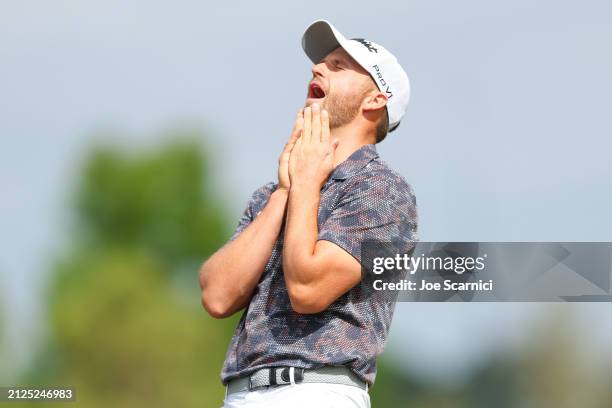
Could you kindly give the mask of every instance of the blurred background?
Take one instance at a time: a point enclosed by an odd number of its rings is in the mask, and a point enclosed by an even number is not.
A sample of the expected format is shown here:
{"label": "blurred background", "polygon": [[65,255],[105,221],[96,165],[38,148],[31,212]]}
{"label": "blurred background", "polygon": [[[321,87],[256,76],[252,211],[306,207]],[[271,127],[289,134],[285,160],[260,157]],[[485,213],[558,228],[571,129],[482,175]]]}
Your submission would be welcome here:
{"label": "blurred background", "polygon": [[[343,1],[290,4],[258,2],[30,1],[0,2],[0,296],[0,385],[72,386],[76,389],[78,407],[219,407],[224,393],[218,377],[228,342],[239,315],[225,320],[211,320],[200,307],[197,267],[229,237],[252,191],[275,177],[277,157],[306,94],[311,67],[299,44],[307,24],[318,18],[329,18],[347,37],[363,37],[380,43],[394,52],[412,79],[412,99],[402,126],[377,147],[382,157],[415,187],[422,241],[612,241],[609,97],[612,92],[611,3],[601,0],[370,2]],[[398,305],[390,337],[371,395],[374,407],[612,407],[612,312],[608,304],[402,304]]]}

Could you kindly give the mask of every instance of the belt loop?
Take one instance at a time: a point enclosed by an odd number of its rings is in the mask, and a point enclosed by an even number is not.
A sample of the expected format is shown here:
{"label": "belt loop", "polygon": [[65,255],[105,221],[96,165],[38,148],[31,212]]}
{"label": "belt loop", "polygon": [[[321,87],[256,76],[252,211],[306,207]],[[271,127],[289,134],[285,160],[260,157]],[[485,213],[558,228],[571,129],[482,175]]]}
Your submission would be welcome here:
{"label": "belt loop", "polygon": [[365,384],[365,391],[368,392],[368,387],[369,389],[367,381]]}
{"label": "belt loop", "polygon": [[291,366],[289,369],[289,376],[291,385],[295,385],[295,367]]}
{"label": "belt loop", "polygon": [[303,382],[304,378],[304,368],[297,368],[295,379],[296,383],[299,383]]}
{"label": "belt loop", "polygon": [[269,370],[269,384],[273,386],[277,385],[276,368],[277,367],[271,367]]}

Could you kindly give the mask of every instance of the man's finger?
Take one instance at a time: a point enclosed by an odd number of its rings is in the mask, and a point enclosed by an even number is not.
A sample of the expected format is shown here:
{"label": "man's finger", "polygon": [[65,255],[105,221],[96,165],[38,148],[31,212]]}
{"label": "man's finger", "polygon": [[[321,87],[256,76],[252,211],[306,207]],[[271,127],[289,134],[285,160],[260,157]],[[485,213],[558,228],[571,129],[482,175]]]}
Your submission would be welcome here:
{"label": "man's finger", "polygon": [[305,143],[310,143],[311,139],[311,134],[312,118],[311,109],[310,107],[306,107],[304,111],[304,118],[302,142]]}
{"label": "man's finger", "polygon": [[300,137],[303,127],[303,111],[304,110],[300,109],[297,114],[293,129],[289,139],[288,139],[283,150],[283,154],[290,152],[297,139]]}
{"label": "man's finger", "polygon": [[288,154],[289,171],[292,172],[295,167],[297,163],[298,157],[300,154],[301,147],[303,139],[301,135],[294,144],[292,149],[291,150]]}
{"label": "man's finger", "polygon": [[320,142],[321,138],[321,110],[318,104],[314,103],[312,107],[311,130],[311,140],[316,143]]}
{"label": "man's finger", "polygon": [[329,142],[330,137],[329,118],[329,112],[325,109],[323,109],[321,113],[321,141],[326,143]]}
{"label": "man's finger", "polygon": [[302,108],[300,109],[299,109],[296,115],[292,130],[290,139],[293,138],[299,123],[301,117],[303,120],[303,108]]}
{"label": "man's finger", "polygon": [[293,133],[292,134],[286,145],[286,149],[290,150],[301,135],[302,134],[304,119],[301,117],[299,117],[296,122]]}
{"label": "man's finger", "polygon": [[331,143],[332,154],[334,154],[336,150],[339,145],[339,139],[334,139]]}
{"label": "man's finger", "polygon": [[303,124],[303,108],[302,108],[297,112],[292,131],[289,141],[297,139],[299,136],[301,132]]}

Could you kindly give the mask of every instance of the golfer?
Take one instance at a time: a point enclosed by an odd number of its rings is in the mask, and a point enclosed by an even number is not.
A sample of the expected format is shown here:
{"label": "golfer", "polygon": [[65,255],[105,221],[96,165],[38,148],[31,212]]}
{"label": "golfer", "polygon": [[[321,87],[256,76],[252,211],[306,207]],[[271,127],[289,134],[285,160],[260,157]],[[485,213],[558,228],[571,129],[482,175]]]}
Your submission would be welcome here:
{"label": "golfer", "polygon": [[361,243],[366,240],[417,240],[417,218],[415,197],[410,185],[380,159],[375,146],[400,124],[409,100],[409,80],[396,58],[381,45],[362,39],[347,39],[326,20],[318,20],[309,26],[302,37],[302,47],[313,64],[305,106],[298,112],[292,133],[278,161],[278,180],[265,185],[254,192],[231,240],[209,258],[199,271],[203,306],[212,317],[223,318],[245,309],[229,345],[221,375],[222,382],[226,385],[225,408],[370,407],[368,389],[375,381],[377,357],[384,349],[395,305],[377,301],[358,288],[361,280]]}

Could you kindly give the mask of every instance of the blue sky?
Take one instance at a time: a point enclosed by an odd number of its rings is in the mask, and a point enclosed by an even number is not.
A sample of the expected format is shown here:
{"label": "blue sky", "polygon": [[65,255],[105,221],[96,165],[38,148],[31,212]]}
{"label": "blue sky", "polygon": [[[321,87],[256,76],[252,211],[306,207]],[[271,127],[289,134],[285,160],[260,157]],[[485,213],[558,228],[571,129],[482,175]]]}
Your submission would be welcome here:
{"label": "blue sky", "polygon": [[[3,289],[2,302],[18,312],[10,319],[11,346],[17,356],[27,356],[30,344],[19,339],[37,337],[33,324],[40,312],[37,300],[52,255],[65,239],[67,201],[81,154],[104,129],[116,129],[118,142],[135,145],[156,144],[162,130],[186,123],[206,129],[217,152],[215,177],[237,218],[251,191],[275,176],[275,161],[291,126],[294,113],[303,103],[310,66],[299,45],[302,32],[311,21],[326,17],[348,37],[363,37],[378,42],[395,53],[412,80],[412,99],[402,126],[378,147],[382,157],[414,186],[419,206],[421,239],[425,240],[526,241],[612,241],[612,200],[610,154],[612,129],[609,114],[612,90],[611,3],[603,1],[453,1],[401,2],[311,1],[306,3],[214,2],[24,1],[3,4],[0,16],[0,181],[3,191],[0,207],[0,285]],[[452,306],[400,305],[390,345],[392,350],[404,335],[433,337],[431,330],[420,330],[426,322],[409,316],[417,311],[444,323],[455,343],[481,350],[501,344],[501,340],[463,333],[468,318],[476,313],[489,320],[527,321],[534,306],[476,306],[465,314]],[[590,316],[596,310],[602,322],[611,316],[589,306],[574,306]],[[448,352],[431,353],[430,359],[453,354],[451,345]]]}

